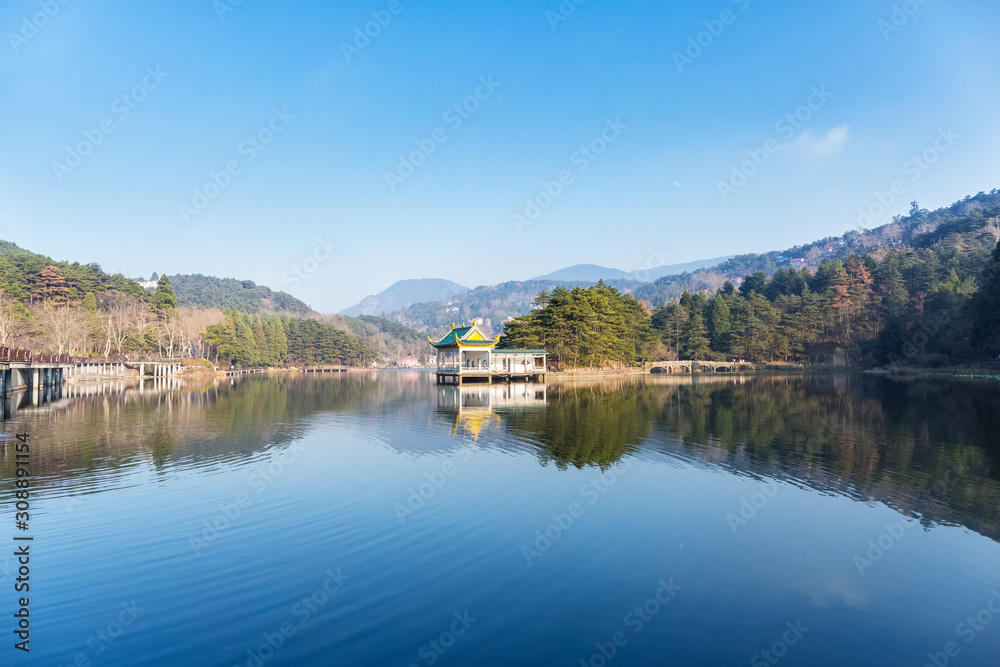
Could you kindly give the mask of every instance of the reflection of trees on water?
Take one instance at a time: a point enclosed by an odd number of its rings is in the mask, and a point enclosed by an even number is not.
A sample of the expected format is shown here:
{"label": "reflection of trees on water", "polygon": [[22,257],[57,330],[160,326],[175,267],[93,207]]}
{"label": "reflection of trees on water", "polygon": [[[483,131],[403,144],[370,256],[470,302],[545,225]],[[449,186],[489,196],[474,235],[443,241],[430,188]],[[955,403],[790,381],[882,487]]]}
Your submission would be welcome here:
{"label": "reflection of trees on water", "polygon": [[[60,400],[35,410],[20,410],[13,421],[4,424],[5,429],[28,429],[32,437],[32,466],[34,475],[80,476],[99,470],[112,472],[129,467],[137,459],[150,461],[158,468],[175,459],[201,460],[250,456],[269,447],[284,446],[301,437],[308,429],[312,418],[321,414],[358,412],[373,409],[391,409],[412,400],[413,392],[403,383],[372,382],[368,374],[338,374],[334,376],[290,375],[271,378],[263,376],[185,384],[169,391],[149,390],[139,391],[138,385],[107,387],[105,393]],[[0,448],[0,480],[11,481],[16,471],[12,447]]]}
{"label": "reflection of trees on water", "polygon": [[738,474],[779,477],[810,487],[878,501],[937,520],[959,523],[995,538],[1000,537],[1000,418],[1000,390],[996,383],[930,380],[903,380],[866,376],[794,376],[660,381],[649,377],[616,385],[549,386],[549,404],[544,413],[519,413],[506,416],[505,425],[512,435],[538,444],[540,461],[561,466],[610,465],[627,453],[653,450],[726,468]]}
{"label": "reflection of trees on water", "polygon": [[607,467],[634,450],[648,435],[661,407],[655,388],[639,383],[594,383],[582,386],[552,384],[548,386],[548,402],[545,410],[515,410],[505,415],[504,425],[515,438],[538,445],[540,461],[545,465],[551,462],[559,468],[571,466],[580,468],[590,465]]}
{"label": "reflection of trees on water", "polygon": [[[487,446],[531,448],[543,464],[561,468],[611,465],[626,455],[656,452],[743,474],[776,477],[814,489],[881,501],[932,520],[957,523],[1000,540],[1000,388],[996,383],[954,380],[901,380],[874,376],[708,377],[583,380],[516,387],[494,386],[481,390],[436,387],[429,373],[352,373],[320,376],[309,374],[250,378],[141,393],[131,387],[116,395],[97,395],[52,403],[42,411],[20,414],[4,428],[30,425],[33,443],[32,464],[36,478],[82,476],[123,472],[142,459],[161,469],[172,461],[247,457],[302,437],[319,417],[339,416],[365,430],[393,427],[387,446],[408,454],[440,450],[441,439],[410,439],[404,435],[428,420]],[[13,448],[0,449],[0,483],[7,490],[14,476]],[[450,405],[444,391],[455,389],[458,403]]]}

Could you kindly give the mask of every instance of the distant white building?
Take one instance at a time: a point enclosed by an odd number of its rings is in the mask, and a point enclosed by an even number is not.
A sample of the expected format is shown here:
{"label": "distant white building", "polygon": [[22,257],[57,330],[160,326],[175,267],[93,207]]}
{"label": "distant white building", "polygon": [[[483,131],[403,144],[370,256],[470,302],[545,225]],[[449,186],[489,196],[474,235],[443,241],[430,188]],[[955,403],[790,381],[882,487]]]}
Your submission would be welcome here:
{"label": "distant white building", "polygon": [[150,280],[138,281],[138,280],[133,282],[135,282],[141,286],[146,289],[150,289],[154,290],[157,289],[159,281],[157,280]]}

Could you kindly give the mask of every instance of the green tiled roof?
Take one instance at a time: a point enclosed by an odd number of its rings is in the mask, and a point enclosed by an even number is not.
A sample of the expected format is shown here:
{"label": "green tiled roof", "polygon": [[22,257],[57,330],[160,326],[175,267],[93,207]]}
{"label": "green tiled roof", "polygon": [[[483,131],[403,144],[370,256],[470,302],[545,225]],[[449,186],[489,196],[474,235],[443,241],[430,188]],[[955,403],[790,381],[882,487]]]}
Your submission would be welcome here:
{"label": "green tiled roof", "polygon": [[495,354],[547,354],[546,350],[538,349],[496,349],[492,352]]}
{"label": "green tiled roof", "polygon": [[436,342],[431,342],[432,345],[436,347],[447,347],[456,345],[457,339],[466,334],[472,327],[466,327],[464,328],[457,328],[452,330],[440,340]]}
{"label": "green tiled roof", "polygon": [[458,345],[465,347],[492,347],[496,345],[496,340],[487,338],[477,327],[473,326],[454,328],[438,341],[428,339],[431,345],[435,347],[454,347]]}

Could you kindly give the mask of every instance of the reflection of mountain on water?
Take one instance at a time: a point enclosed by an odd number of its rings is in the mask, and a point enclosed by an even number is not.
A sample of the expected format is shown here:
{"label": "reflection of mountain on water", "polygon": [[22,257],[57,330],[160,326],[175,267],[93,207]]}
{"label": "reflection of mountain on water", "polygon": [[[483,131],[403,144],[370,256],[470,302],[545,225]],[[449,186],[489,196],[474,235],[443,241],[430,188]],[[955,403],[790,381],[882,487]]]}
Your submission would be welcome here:
{"label": "reflection of mountain on water", "polygon": [[776,478],[822,491],[882,502],[933,521],[961,524],[995,539],[1000,538],[1000,424],[1000,388],[997,384],[954,380],[906,380],[861,376],[801,376],[797,377],[711,378],[646,378],[612,384],[597,382],[586,385],[549,385],[546,411],[516,411],[504,416],[503,426],[514,439],[537,446],[542,463],[554,462],[558,466],[610,465],[626,454],[647,455],[654,452],[747,475]]}
{"label": "reflection of mountain on water", "polygon": [[[31,462],[38,478],[72,478],[124,473],[139,459],[158,467],[175,464],[202,466],[216,459],[250,459],[274,447],[287,446],[323,421],[337,421],[403,455],[439,454],[464,447],[470,439],[483,447],[532,452],[542,464],[561,468],[611,465],[626,455],[686,462],[743,475],[776,478],[823,492],[880,501],[929,520],[959,524],[1000,540],[1000,387],[997,383],[955,380],[902,380],[869,376],[715,377],[642,377],[525,384],[436,387],[430,373],[415,373],[260,376],[164,391],[141,391],[126,386],[109,393],[53,401],[35,410],[19,412],[4,426],[9,433],[29,424],[35,444]],[[13,448],[0,446],[0,480],[14,480]]]}

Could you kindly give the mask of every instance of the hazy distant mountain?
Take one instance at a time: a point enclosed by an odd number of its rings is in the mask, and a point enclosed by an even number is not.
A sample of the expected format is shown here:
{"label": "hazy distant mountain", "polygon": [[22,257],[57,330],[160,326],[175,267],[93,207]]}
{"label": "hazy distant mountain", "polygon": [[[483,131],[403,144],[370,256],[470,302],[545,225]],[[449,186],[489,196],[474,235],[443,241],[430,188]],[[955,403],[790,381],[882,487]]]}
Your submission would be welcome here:
{"label": "hazy distant mountain", "polygon": [[580,264],[561,269],[546,275],[529,279],[533,281],[581,281],[596,282],[600,280],[629,279],[628,273],[618,269],[609,268],[591,264]]}
{"label": "hazy distant mountain", "polygon": [[980,193],[933,212],[922,209],[871,230],[857,229],[836,237],[828,237],[782,250],[733,256],[658,267],[627,273],[617,269],[585,264],[572,266],[529,281],[511,281],[494,285],[478,287],[451,299],[426,303],[418,302],[389,314],[388,318],[420,331],[438,332],[446,330],[451,322],[468,322],[482,316],[487,329],[498,334],[505,319],[527,314],[535,297],[542,289],[551,292],[557,285],[570,288],[592,284],[601,279],[619,290],[643,300],[651,309],[681,298],[683,293],[712,293],[728,281],[738,282],[744,277],[760,271],[771,277],[778,269],[816,270],[823,261],[842,260],[852,254],[864,256],[875,251],[905,247],[926,247],[953,242],[958,249],[968,242],[959,234],[983,234],[974,215],[1000,206],[1000,190]]}
{"label": "hazy distant mountain", "polygon": [[410,279],[398,281],[385,290],[375,295],[370,295],[354,306],[344,309],[341,313],[348,316],[373,315],[377,316],[418,303],[442,301],[469,291],[469,288],[444,279]]}
{"label": "hazy distant mountain", "polygon": [[630,272],[591,264],[580,264],[561,269],[546,275],[531,278],[532,281],[569,281],[576,282],[581,281],[596,282],[600,280],[634,280],[642,282],[651,282],[663,276],[681,274],[719,264],[731,258],[731,256],[700,260],[679,264],[664,265]]}
{"label": "hazy distant mountain", "polygon": [[716,258],[699,260],[685,263],[658,266],[645,270],[632,271],[629,275],[630,279],[646,282],[654,281],[664,276],[672,275],[676,275],[718,265],[732,258],[734,256],[725,256]]}

